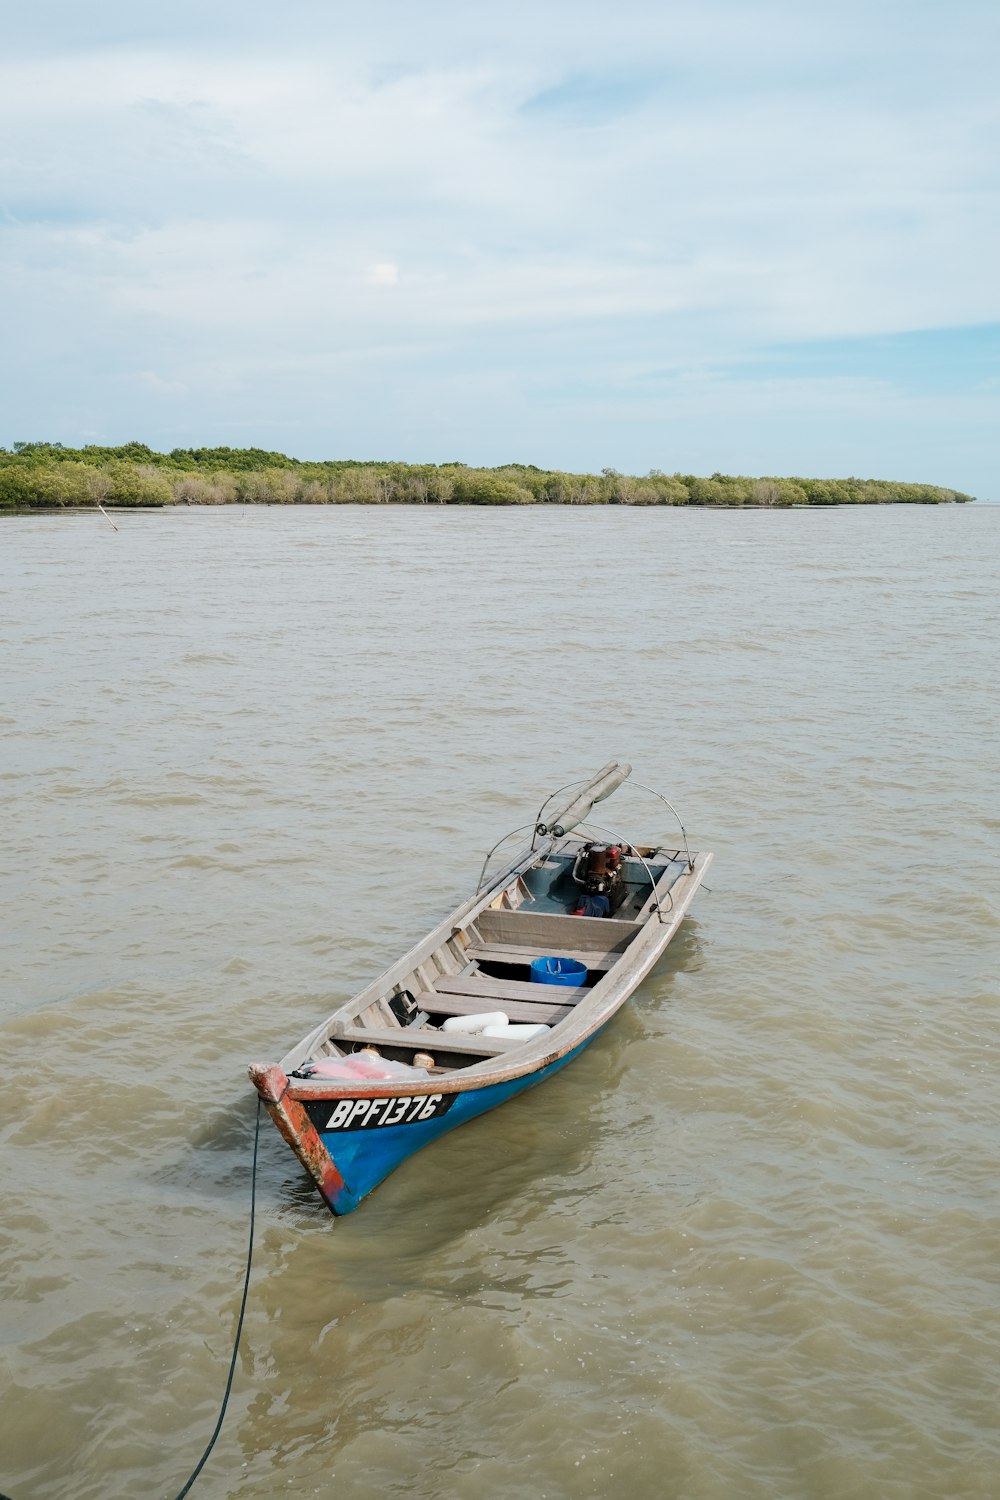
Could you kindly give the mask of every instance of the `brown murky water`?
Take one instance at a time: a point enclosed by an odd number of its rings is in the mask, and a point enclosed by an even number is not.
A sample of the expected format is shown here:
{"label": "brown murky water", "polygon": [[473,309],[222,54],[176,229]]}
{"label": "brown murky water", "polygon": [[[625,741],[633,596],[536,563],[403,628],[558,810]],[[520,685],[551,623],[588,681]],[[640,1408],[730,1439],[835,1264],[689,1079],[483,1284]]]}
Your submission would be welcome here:
{"label": "brown murky water", "polygon": [[[195,1497],[607,1497],[655,1500],[971,1500],[1000,1494],[998,1080],[1000,916],[996,704],[1000,608],[1000,508],[777,513],[341,509],[184,511],[119,516],[117,534],[97,515],[8,518],[0,525],[3,1087],[0,1489],[19,1500],[174,1497],[206,1443],[222,1397],[245,1252],[254,1110],[245,1061],[281,1052],[307,1025],[367,979],[467,891],[491,842],[532,815],[542,792],[619,754],[681,806],[694,842],[718,857],[695,918],[612,1030],[562,1076],[408,1162],[350,1219],[332,1222],[268,1122],[262,1137],[255,1275],[230,1414]],[[666,832],[657,804],[626,788],[607,807],[625,837]]]}

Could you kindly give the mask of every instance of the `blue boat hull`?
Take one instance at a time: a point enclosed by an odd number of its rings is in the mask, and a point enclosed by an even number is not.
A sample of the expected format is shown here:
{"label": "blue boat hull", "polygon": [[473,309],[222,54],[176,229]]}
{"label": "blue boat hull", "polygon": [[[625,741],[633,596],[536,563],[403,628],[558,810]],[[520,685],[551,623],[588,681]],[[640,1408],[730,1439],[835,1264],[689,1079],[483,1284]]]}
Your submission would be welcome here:
{"label": "blue boat hull", "polygon": [[316,1115],[329,1115],[339,1101],[330,1098],[310,1105],[309,1113],[321,1142],[336,1169],[341,1185],[333,1184],[323,1195],[332,1211],[338,1216],[352,1212],[369,1192],[406,1159],[464,1123],[483,1114],[552,1076],[575,1058],[599,1034],[600,1030],[588,1037],[576,1048],[536,1072],[477,1089],[469,1089],[457,1093],[447,1113],[430,1120],[349,1131],[323,1129]]}

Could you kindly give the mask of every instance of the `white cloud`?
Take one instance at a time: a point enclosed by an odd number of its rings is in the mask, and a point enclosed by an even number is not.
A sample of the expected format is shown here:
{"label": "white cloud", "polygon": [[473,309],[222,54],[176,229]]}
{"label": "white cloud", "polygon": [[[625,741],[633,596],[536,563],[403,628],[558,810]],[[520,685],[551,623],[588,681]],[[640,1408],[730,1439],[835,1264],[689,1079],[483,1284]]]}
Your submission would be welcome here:
{"label": "white cloud", "polygon": [[399,279],[399,266],[392,262],[382,261],[370,265],[365,272],[364,280],[367,285],[376,286],[395,286]]}
{"label": "white cloud", "polygon": [[139,385],[157,395],[168,397],[187,394],[188,388],[182,381],[166,379],[150,369],[136,373],[135,379]]}
{"label": "white cloud", "polygon": [[[199,394],[203,371],[231,382],[311,378],[363,360],[401,376],[408,362],[436,352],[462,367],[502,358],[526,381],[569,378],[560,348],[617,373],[656,350],[670,368],[738,357],[762,343],[1000,321],[1000,283],[995,274],[998,208],[990,8],[961,0],[948,20],[920,0],[878,8],[847,0],[835,11],[808,11],[786,0],[751,8],[709,0],[700,8],[622,0],[612,27],[606,4],[513,1],[505,12],[432,3],[418,12],[393,0],[349,22],[326,6],[291,0],[280,16],[250,14],[223,39],[213,10],[202,42],[189,4],[171,8],[170,39],[52,54],[46,42],[0,65],[0,136],[6,140],[0,266],[15,292],[4,326],[43,373],[61,349],[99,351],[116,378],[153,398]],[[979,45],[971,51],[956,40],[976,20]],[[113,35],[111,0],[96,7]],[[148,23],[128,11],[128,35]]]}
{"label": "white cloud", "polygon": [[[539,81],[536,68],[465,66],[376,82],[349,63],[281,57],[265,68],[256,59],[106,53],[74,64],[65,58],[0,72],[0,115],[21,123],[20,168],[9,174],[8,213],[22,224],[66,213],[106,235],[119,297],[153,308],[170,282],[189,285],[168,299],[171,317],[217,300],[220,315],[252,290],[259,319],[280,319],[299,293],[336,305],[328,269],[348,279],[359,260],[365,285],[394,286],[394,261],[371,259],[365,241],[390,238],[399,245],[428,322],[546,315],[606,318],[617,311],[725,310],[735,332],[799,338],[1000,318],[1000,288],[992,267],[998,212],[987,141],[997,116],[991,101],[938,99],[903,113],[873,98],[848,109],[832,85],[674,100],[668,91],[582,135],[556,120],[519,113]],[[68,244],[58,223],[38,230],[44,263]],[[235,261],[217,250],[238,229],[242,239]],[[132,239],[132,254],[118,255],[115,244]]]}

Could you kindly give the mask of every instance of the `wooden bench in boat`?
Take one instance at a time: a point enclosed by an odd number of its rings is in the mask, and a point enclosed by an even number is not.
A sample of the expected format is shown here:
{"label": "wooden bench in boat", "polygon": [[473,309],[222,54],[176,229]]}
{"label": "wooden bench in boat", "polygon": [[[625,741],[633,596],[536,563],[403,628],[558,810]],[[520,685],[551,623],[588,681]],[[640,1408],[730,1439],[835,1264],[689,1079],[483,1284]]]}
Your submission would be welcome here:
{"label": "wooden bench in boat", "polygon": [[438,1054],[444,1052],[484,1057],[500,1055],[524,1043],[518,1038],[499,1038],[459,1033],[447,1033],[431,1027],[370,1027],[340,1023],[333,1028],[330,1039],[335,1043],[358,1043],[380,1047],[395,1047]]}
{"label": "wooden bench in boat", "polygon": [[589,992],[585,986],[558,986],[500,979],[477,973],[467,973],[455,976],[441,976],[434,981],[432,988],[435,993],[446,996],[460,995],[480,998],[484,1001],[493,1000],[512,1000],[539,1005],[552,1004],[565,1004],[579,1000]]}
{"label": "wooden bench in boat", "polygon": [[621,952],[603,953],[581,949],[571,950],[551,946],[543,949],[537,946],[522,946],[514,944],[490,944],[474,943],[465,950],[468,957],[483,962],[503,963],[528,965],[534,959],[543,956],[574,960],[582,963],[592,972],[608,972],[621,956]]}
{"label": "wooden bench in boat", "polygon": [[[512,1023],[539,1023],[552,1026],[572,1013],[573,1005],[553,1003],[538,1004],[509,1000],[485,1002],[482,998],[451,994],[443,995],[423,991],[413,996],[420,1009],[431,1015],[446,1017],[454,1015],[477,1015],[488,1009],[503,1011]],[[451,1036],[452,1033],[438,1032],[439,1036]]]}
{"label": "wooden bench in boat", "polygon": [[522,911],[507,911],[487,908],[478,914],[469,935],[478,928],[478,940],[492,946],[531,946],[540,956],[549,954],[553,946],[567,950],[580,950],[581,961],[585,961],[585,952],[595,952],[604,955],[622,953],[641,929],[642,924],[615,918],[593,918]]}

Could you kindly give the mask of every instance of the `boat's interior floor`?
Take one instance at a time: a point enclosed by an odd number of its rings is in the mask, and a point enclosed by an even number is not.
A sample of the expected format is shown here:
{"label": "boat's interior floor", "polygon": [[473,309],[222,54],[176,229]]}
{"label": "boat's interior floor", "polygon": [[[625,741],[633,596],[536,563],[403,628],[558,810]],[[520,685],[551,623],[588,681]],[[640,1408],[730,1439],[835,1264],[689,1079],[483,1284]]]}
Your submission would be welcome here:
{"label": "boat's interior floor", "polygon": [[[488,907],[450,937],[403,981],[353,1015],[347,1010],[334,1020],[324,1052],[339,1055],[368,1048],[396,1062],[415,1063],[417,1054],[424,1054],[418,1065],[432,1072],[451,1072],[527,1044],[519,1033],[490,1035],[441,1028],[445,1020],[500,1012],[512,1027],[530,1025],[554,1026],[571,1015],[575,1006],[619,961],[644,924],[641,913],[653,890],[648,875],[633,882],[614,915],[601,918],[574,915],[566,907],[577,898],[576,887],[566,881],[569,859],[549,858],[525,873],[505,891],[500,905]],[[581,985],[532,982],[531,961],[540,957],[573,960],[587,967]],[[658,882],[675,860],[661,856],[651,873]],[[677,878],[686,870],[685,860],[676,859]]]}

